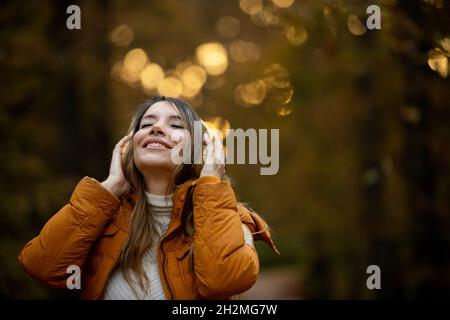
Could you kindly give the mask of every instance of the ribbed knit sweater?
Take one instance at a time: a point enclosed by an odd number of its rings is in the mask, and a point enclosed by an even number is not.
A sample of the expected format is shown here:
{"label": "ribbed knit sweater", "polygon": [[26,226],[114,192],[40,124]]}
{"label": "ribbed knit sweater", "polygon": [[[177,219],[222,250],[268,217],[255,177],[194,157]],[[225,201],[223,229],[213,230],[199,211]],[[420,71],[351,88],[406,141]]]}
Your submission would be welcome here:
{"label": "ribbed knit sweater", "polygon": [[173,203],[172,198],[174,194],[166,195],[156,195],[145,192],[150,205],[151,210],[158,232],[154,239],[151,247],[144,255],[142,261],[143,268],[146,273],[149,280],[149,284],[146,293],[141,289],[135,277],[133,276],[134,292],[126,281],[120,268],[115,269],[109,279],[105,289],[104,300],[167,300],[163,290],[159,274],[157,255],[157,251],[159,246],[161,237],[166,230],[170,222]]}

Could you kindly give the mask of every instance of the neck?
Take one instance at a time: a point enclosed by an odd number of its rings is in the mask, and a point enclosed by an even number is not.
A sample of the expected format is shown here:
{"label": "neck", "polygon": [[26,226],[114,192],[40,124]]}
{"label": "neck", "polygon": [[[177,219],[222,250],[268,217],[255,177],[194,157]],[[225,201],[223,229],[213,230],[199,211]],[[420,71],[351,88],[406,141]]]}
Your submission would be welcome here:
{"label": "neck", "polygon": [[147,193],[148,192],[155,195],[164,195],[172,193],[174,190],[174,184],[172,174],[171,172],[156,172],[147,172],[143,174],[145,181]]}

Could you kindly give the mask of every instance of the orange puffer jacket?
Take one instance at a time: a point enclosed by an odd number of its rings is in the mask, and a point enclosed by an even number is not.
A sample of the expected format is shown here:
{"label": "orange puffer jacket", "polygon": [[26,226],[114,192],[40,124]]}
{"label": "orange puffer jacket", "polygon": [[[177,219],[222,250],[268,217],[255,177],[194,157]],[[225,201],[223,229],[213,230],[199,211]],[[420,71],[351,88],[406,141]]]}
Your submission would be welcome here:
{"label": "orange puffer jacket", "polygon": [[[227,299],[248,289],[256,282],[259,271],[259,261],[255,247],[245,244],[242,222],[249,227],[255,240],[260,239],[268,243],[275,252],[279,254],[272,240],[267,224],[255,213],[242,206],[238,206],[234,193],[229,183],[218,178],[206,176],[196,180],[190,180],[175,189],[173,197],[173,207],[171,221],[158,249],[158,262],[161,280],[167,299]],[[110,274],[118,262],[127,234],[130,217],[137,197],[134,193],[119,199],[102,187],[98,180],[85,176],[77,185],[68,203],[47,222],[38,236],[25,245],[19,256],[19,261],[29,275],[40,282],[51,287],[67,288],[66,282],[69,276],[67,269],[71,264],[81,267],[82,299],[101,299]],[[194,215],[195,236],[187,241],[182,241],[178,231],[181,223],[181,211],[188,195],[192,196]],[[188,253],[192,242],[194,242],[194,275],[189,265]]]}

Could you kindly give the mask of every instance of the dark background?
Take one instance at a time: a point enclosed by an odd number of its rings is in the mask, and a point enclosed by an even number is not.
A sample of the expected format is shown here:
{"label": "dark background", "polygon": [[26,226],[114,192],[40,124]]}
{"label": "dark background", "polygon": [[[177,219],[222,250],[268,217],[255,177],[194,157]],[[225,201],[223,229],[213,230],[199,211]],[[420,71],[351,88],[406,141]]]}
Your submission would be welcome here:
{"label": "dark background", "polygon": [[[85,175],[101,180],[106,178],[113,145],[126,133],[135,104],[154,93],[179,96],[195,106],[200,116],[218,128],[280,128],[280,170],[276,176],[260,176],[258,165],[232,165],[227,168],[240,200],[247,202],[270,223],[281,257],[276,256],[264,244],[258,244],[261,263],[261,276],[252,297],[288,299],[299,298],[350,299],[448,297],[450,292],[449,108],[450,2],[445,0],[389,1],[296,0],[287,8],[279,7],[287,0],[190,1],[3,1],[0,5],[0,133],[1,142],[0,181],[0,296],[11,299],[71,298],[72,294],[43,288],[30,279],[18,265],[17,256],[20,250],[67,201],[77,182]],[[205,49],[208,54],[222,53],[219,74],[207,74],[206,83],[194,86],[206,73],[194,67],[194,78],[182,78],[187,66],[197,65],[209,69],[196,51],[201,45],[215,43]],[[381,30],[366,30],[366,8],[371,3],[381,7]],[[81,30],[68,30],[66,7],[76,3],[81,9]],[[368,290],[366,268],[373,263],[381,268],[381,290]],[[155,70],[163,70],[167,85],[151,90],[151,79],[159,79]]]}

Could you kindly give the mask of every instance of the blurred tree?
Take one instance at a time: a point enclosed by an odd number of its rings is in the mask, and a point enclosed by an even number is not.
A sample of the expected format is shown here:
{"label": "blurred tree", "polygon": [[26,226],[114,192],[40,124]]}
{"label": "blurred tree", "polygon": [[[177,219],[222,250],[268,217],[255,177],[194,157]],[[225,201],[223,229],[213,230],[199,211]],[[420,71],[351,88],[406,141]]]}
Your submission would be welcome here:
{"label": "blurred tree", "polygon": [[[126,132],[134,105],[148,95],[164,92],[179,96],[195,105],[201,117],[220,128],[280,128],[280,169],[276,176],[259,176],[259,167],[250,165],[229,166],[227,170],[233,179],[239,199],[247,202],[271,223],[282,257],[277,257],[258,243],[262,266],[295,265],[301,278],[301,293],[304,298],[393,298],[449,295],[449,242],[449,130],[448,58],[450,54],[450,3],[444,0],[316,1],[245,0],[220,2],[200,0],[77,2],[47,0],[39,3],[4,1],[0,4],[0,89],[0,138],[4,161],[0,161],[0,266],[0,296],[12,298],[73,297],[73,294],[43,289],[24,274],[16,260],[19,250],[68,199],[76,184],[85,174],[102,180],[107,174],[113,145]],[[365,27],[367,5],[375,3],[381,7],[383,29],[372,32]],[[380,265],[382,274],[382,291],[371,291],[366,288],[366,267],[372,264]],[[66,7],[75,3],[81,7],[81,31],[69,31],[66,27]]]}
{"label": "blurred tree", "polygon": [[435,297],[450,296],[450,223],[448,215],[449,202],[448,183],[448,166],[449,160],[448,147],[449,129],[444,124],[449,118],[450,101],[448,95],[448,81],[442,81],[437,73],[433,73],[425,62],[428,52],[436,48],[438,41],[448,36],[450,31],[450,3],[446,1],[422,1],[419,6],[412,2],[402,1],[396,9],[400,18],[395,21],[397,27],[396,38],[411,47],[397,53],[398,62],[402,67],[404,78],[409,79],[405,92],[405,106],[403,120],[404,145],[402,151],[401,160],[407,193],[408,209],[410,216],[409,239],[411,247],[411,253],[405,273],[407,274],[408,288],[407,295],[413,297]]}

